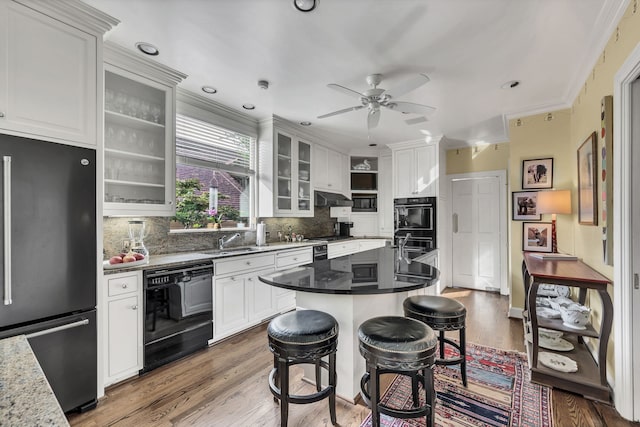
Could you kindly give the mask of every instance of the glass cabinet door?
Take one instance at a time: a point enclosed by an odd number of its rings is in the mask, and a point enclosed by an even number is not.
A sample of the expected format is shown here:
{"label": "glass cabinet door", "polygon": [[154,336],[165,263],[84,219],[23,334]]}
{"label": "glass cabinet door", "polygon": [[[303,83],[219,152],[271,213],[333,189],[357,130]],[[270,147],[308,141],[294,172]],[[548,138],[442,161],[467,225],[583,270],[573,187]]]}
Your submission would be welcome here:
{"label": "glass cabinet door", "polygon": [[277,138],[277,206],[278,210],[292,210],[292,190],[295,191],[292,187],[292,149],[293,149],[291,137],[278,133]]}
{"label": "glass cabinet door", "polygon": [[127,209],[127,206],[142,205],[147,206],[150,211],[153,207],[165,209],[167,203],[166,184],[166,146],[167,136],[165,124],[166,116],[167,95],[166,91],[144,84],[109,71],[105,71],[105,152],[104,163],[105,203],[115,209]]}
{"label": "glass cabinet door", "polygon": [[297,191],[298,209],[299,211],[308,212],[311,210],[312,203],[311,202],[312,191],[311,184],[311,145],[302,141],[298,141],[298,187]]}

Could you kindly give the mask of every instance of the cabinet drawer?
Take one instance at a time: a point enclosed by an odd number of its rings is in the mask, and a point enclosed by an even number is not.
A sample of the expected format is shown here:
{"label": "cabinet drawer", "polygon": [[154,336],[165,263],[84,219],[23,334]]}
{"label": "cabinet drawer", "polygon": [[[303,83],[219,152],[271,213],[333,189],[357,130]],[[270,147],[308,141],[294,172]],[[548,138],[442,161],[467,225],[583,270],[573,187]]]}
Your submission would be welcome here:
{"label": "cabinet drawer", "polygon": [[337,243],[328,243],[328,258],[330,258],[347,255],[358,252],[359,250],[359,243],[356,241],[349,241],[351,242]]}
{"label": "cabinet drawer", "polygon": [[231,274],[241,274],[248,271],[270,267],[274,265],[274,254],[263,254],[265,255],[251,256],[242,256],[234,257],[228,260],[220,261],[215,262],[215,266],[214,271],[216,276],[221,276]]}
{"label": "cabinet drawer", "polygon": [[137,274],[130,274],[132,275],[127,275],[110,278],[108,280],[108,294],[110,297],[137,291],[139,287],[138,278]]}
{"label": "cabinet drawer", "polygon": [[311,246],[302,250],[288,251],[281,252],[276,255],[276,269],[281,269],[286,267],[290,267],[297,266],[313,262],[313,251]]}

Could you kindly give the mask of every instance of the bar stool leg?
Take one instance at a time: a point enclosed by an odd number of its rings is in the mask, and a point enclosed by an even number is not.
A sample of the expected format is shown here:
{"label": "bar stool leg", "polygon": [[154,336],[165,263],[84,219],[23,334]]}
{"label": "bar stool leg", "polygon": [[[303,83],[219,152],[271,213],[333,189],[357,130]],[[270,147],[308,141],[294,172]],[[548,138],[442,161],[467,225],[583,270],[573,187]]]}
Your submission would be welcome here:
{"label": "bar stool leg", "polygon": [[330,417],[332,424],[335,425],[337,424],[336,409],[336,387],[337,383],[336,366],[336,353],[334,352],[329,355],[329,375],[328,383],[332,390],[331,394],[329,395]]}
{"label": "bar stool leg", "polygon": [[465,325],[460,330],[460,352],[461,362],[460,366],[463,385],[465,387],[467,387],[467,383],[466,360],[466,338]]}
{"label": "bar stool leg", "polygon": [[418,382],[419,384],[417,372],[411,374],[412,386],[412,392],[413,406],[418,408],[419,404],[419,392],[418,394],[419,389]]}
{"label": "bar stool leg", "polygon": [[[277,373],[274,377],[274,382],[276,387],[278,387],[281,391],[280,381],[279,376],[280,378],[280,372],[279,370],[275,373]],[[278,358],[274,354],[274,358],[273,367],[276,369],[278,369]],[[275,396],[273,396],[274,402],[279,403],[279,399]]]}
{"label": "bar stool leg", "polygon": [[380,427],[380,414],[378,410],[378,403],[380,399],[379,375],[377,366],[373,365],[370,369],[370,379],[369,388],[371,400],[371,406],[372,414],[371,418],[372,422],[372,427]]}
{"label": "bar stool leg", "polygon": [[280,391],[281,427],[287,427],[288,417],[289,395],[289,376],[287,360],[285,359],[278,359],[278,365],[279,375]]}
{"label": "bar stool leg", "polygon": [[426,368],[422,370],[425,383],[425,394],[427,404],[430,406],[430,411],[426,418],[426,427],[435,427],[435,410],[436,396],[434,382],[434,376],[432,368]]}
{"label": "bar stool leg", "polygon": [[316,389],[319,393],[320,392],[322,388],[321,383],[322,379],[321,378],[321,359],[317,359],[314,364],[315,364],[315,375]]}
{"label": "bar stool leg", "polygon": [[439,345],[440,359],[444,359],[445,357],[445,334],[444,330],[440,330],[442,331],[439,331]]}

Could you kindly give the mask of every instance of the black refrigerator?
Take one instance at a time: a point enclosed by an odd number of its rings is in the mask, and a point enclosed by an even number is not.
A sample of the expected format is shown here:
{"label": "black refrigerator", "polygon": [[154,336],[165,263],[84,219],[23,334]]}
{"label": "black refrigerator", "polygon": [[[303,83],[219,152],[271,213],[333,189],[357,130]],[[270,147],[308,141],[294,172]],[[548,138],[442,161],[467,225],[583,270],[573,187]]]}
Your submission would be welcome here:
{"label": "black refrigerator", "polygon": [[25,334],[64,412],[92,408],[96,405],[97,375],[96,282],[97,278],[96,201],[96,152],[92,150],[0,134],[0,179],[1,205],[0,234],[4,242],[0,245],[0,290],[2,297],[0,304],[0,338]]}

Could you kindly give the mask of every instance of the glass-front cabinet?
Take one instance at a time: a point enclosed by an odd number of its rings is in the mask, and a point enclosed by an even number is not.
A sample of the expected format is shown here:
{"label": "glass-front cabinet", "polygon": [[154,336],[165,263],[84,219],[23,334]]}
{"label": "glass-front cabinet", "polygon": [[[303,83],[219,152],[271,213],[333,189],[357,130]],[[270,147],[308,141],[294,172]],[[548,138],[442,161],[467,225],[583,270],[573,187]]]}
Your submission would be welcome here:
{"label": "glass-front cabinet", "polygon": [[[311,143],[293,133],[273,128],[272,123],[261,127],[259,139],[261,164],[259,182],[259,216],[300,217],[313,216],[313,192],[311,159],[312,147]],[[269,163],[272,158],[273,164]]]}
{"label": "glass-front cabinet", "polygon": [[[125,55],[122,59],[122,47],[113,49],[105,49],[104,144],[104,215],[127,215],[172,216],[175,210],[175,83],[170,79],[166,81],[142,76],[139,72],[141,68],[139,57],[132,60]],[[136,73],[126,68],[129,63]]]}

